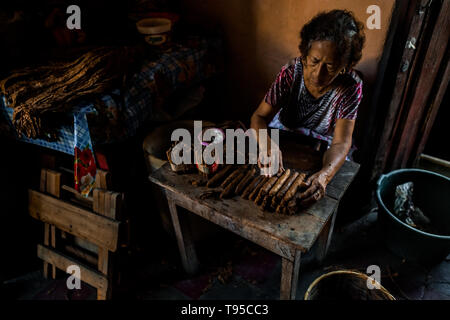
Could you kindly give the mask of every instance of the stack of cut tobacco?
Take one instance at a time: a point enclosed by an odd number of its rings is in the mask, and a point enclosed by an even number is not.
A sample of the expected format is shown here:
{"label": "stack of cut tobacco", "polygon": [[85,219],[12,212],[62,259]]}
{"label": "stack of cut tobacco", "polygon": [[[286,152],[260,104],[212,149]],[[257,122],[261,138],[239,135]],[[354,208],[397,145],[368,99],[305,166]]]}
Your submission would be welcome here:
{"label": "stack of cut tobacco", "polygon": [[273,211],[283,214],[295,214],[298,210],[297,200],[301,198],[300,190],[306,188],[305,179],[307,174],[288,169],[274,176],[270,177],[266,177],[259,174],[259,170],[256,166],[244,165],[240,166],[226,165],[215,174],[207,183],[207,187],[215,187],[219,186],[223,190],[220,195],[221,199],[228,198],[239,194],[243,199],[247,199],[253,201],[263,210]]}
{"label": "stack of cut tobacco", "polygon": [[[173,149],[179,142],[173,142],[170,148],[166,151],[166,155],[168,160],[171,167],[171,170],[177,173],[188,173],[193,172],[197,170],[195,164],[187,164],[183,163],[179,164],[175,164],[172,160],[171,156]],[[183,152],[186,152],[185,147],[187,150],[188,155],[189,153],[189,159],[192,159],[194,153],[193,150],[194,150],[192,146],[186,144],[184,147],[179,149],[179,157],[183,159]]]}

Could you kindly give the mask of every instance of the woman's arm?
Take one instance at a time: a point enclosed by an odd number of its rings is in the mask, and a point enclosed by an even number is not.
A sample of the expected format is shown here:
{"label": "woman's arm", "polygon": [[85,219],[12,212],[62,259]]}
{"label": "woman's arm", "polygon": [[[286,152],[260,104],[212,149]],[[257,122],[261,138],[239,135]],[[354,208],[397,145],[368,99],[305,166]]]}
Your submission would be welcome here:
{"label": "woman's arm", "polygon": [[[274,144],[267,133],[267,141],[265,146],[260,144],[259,143],[259,130],[263,129],[267,130],[267,124],[272,120],[275,115],[279,110],[279,108],[276,108],[270,105],[263,99],[259,106],[252,115],[250,127],[255,130],[256,135],[255,138],[259,146],[260,152],[263,156],[266,155],[270,158],[272,149],[271,148],[273,143],[275,149],[278,154],[279,165],[278,167],[283,171],[282,157],[281,152],[279,149],[279,145]],[[271,176],[276,173],[280,170],[271,170],[271,162],[267,161],[265,165],[258,161],[258,164],[262,171],[262,175]]]}
{"label": "woman's arm", "polygon": [[[267,124],[272,120],[275,115],[280,109],[275,108],[270,105],[263,99],[258,107],[253,114],[251,118],[250,127],[256,131],[256,138],[259,143],[259,129],[267,129]],[[267,149],[270,153],[270,145],[271,147],[269,136],[268,138],[267,145]]]}
{"label": "woman's arm", "polygon": [[343,164],[352,144],[352,136],[356,120],[338,119],[335,127],[333,139],[331,146],[325,153],[323,157],[323,162],[322,169],[318,172],[312,175],[305,183],[310,187],[302,194],[302,204],[307,205],[318,200],[324,196],[326,187],[331,180]]}

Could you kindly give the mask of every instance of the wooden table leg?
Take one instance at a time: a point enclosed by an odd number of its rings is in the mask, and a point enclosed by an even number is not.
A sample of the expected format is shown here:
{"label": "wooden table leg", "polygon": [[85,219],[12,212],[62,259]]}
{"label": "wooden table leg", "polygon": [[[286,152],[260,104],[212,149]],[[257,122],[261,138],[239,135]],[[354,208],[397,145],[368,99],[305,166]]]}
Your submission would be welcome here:
{"label": "wooden table leg", "polygon": [[193,274],[197,272],[199,263],[197,257],[194,244],[190,230],[186,220],[184,216],[178,214],[175,201],[168,197],[167,197],[173,225],[176,236],[179,249],[183,266],[185,270],[188,274]]}
{"label": "wooden table leg", "polygon": [[316,258],[320,265],[321,264],[322,264],[326,256],[331,240],[334,227],[334,225],[337,213],[337,209],[335,209],[335,210],[330,218],[324,226],[317,240],[317,245]]}
{"label": "wooden table leg", "polygon": [[301,251],[297,250],[296,249],[295,254],[294,261],[291,261],[283,257],[282,258],[281,282],[280,289],[280,300],[295,300],[296,293],[297,289],[299,269],[300,265]]}

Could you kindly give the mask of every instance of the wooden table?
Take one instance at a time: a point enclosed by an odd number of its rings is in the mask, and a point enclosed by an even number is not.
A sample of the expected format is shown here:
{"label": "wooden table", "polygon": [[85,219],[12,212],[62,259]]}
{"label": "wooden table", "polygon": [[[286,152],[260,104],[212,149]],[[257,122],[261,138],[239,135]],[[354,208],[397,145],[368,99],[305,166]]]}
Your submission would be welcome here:
{"label": "wooden table", "polygon": [[346,161],[327,187],[326,196],[307,209],[300,212],[296,215],[289,216],[263,211],[251,201],[245,200],[238,196],[224,200],[199,197],[206,191],[212,189],[205,187],[193,187],[190,181],[200,176],[196,174],[188,174],[180,175],[172,172],[168,163],[148,177],[151,181],[163,188],[166,194],[183,266],[187,273],[195,273],[198,267],[198,261],[190,231],[185,221],[186,217],[177,211],[177,206],[184,208],[281,256],[282,260],[282,268],[280,294],[280,299],[294,299],[297,287],[301,253],[309,251],[315,242],[318,241],[318,261],[324,260],[330,241],[339,201],[360,167],[357,163]]}

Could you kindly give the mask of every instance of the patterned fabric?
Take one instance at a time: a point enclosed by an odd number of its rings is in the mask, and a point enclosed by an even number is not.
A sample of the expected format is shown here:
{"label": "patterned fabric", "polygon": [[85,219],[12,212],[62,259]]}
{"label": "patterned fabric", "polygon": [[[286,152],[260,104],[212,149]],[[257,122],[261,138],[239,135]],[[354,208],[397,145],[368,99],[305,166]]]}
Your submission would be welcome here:
{"label": "patterned fabric", "polygon": [[362,81],[354,70],[350,70],[348,73],[338,76],[337,80],[340,84],[338,87],[329,91],[317,99],[310,94],[306,88],[303,77],[303,69],[301,58],[298,57],[283,67],[265,97],[265,101],[272,106],[280,110],[275,116],[269,125],[270,127],[299,132],[306,135],[326,141],[330,144],[332,140],[333,133],[337,119],[347,119],[354,120],[356,119],[358,107],[362,98]]}
{"label": "patterned fabric", "polygon": [[[125,87],[123,94],[118,89],[104,95],[94,102],[85,102],[76,107],[74,113],[68,116],[73,117],[73,125],[62,126],[59,130],[59,140],[55,142],[50,142],[40,139],[31,139],[23,136],[16,139],[66,153],[74,156],[75,180],[75,187],[87,197],[95,181],[95,162],[93,146],[97,144],[112,143],[122,141],[134,135],[140,126],[153,117],[163,103],[165,98],[178,89],[188,87],[210,77],[217,72],[218,67],[215,52],[220,52],[221,41],[217,39],[205,39],[197,37],[189,37],[182,43],[176,44],[158,54],[157,59],[144,61],[139,72],[135,73]],[[0,108],[9,125],[13,128],[12,119],[13,109],[9,108],[4,97],[0,97]],[[107,107],[107,114],[100,115],[95,108],[95,103],[104,103]]]}

